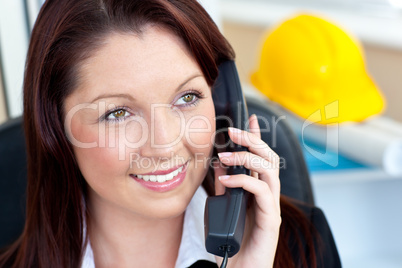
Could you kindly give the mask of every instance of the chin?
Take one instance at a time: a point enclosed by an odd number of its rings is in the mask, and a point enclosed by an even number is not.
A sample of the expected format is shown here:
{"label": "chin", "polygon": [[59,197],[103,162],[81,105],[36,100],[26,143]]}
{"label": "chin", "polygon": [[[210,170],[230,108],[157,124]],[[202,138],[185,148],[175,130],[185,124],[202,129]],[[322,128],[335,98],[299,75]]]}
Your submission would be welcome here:
{"label": "chin", "polygon": [[153,218],[160,220],[170,219],[178,217],[182,215],[185,211],[188,205],[191,200],[191,198],[187,200],[179,200],[177,197],[177,200],[155,202],[154,206],[148,210],[147,209],[148,215],[150,211],[154,212],[150,216]]}

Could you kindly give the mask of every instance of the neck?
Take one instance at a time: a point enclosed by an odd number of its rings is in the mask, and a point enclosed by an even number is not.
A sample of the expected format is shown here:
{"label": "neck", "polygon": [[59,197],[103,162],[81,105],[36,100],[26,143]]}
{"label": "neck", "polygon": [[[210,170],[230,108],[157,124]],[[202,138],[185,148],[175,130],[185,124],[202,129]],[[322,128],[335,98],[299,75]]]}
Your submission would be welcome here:
{"label": "neck", "polygon": [[92,249],[93,249],[96,267],[132,267],[134,263],[136,267],[174,267],[176,261],[181,240],[183,225],[184,213],[175,217],[167,219],[153,219],[147,218],[122,210],[117,209],[111,205],[95,206],[89,203],[90,217],[88,220],[88,232]]}

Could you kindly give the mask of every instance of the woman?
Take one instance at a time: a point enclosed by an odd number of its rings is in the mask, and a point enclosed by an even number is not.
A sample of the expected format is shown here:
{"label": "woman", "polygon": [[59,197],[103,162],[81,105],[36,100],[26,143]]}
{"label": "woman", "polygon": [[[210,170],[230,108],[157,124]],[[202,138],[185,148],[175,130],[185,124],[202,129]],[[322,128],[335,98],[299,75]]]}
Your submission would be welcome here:
{"label": "woman", "polygon": [[[235,58],[232,49],[197,1],[187,0],[166,1],[162,0],[47,0],[42,8],[33,30],[27,60],[24,85],[24,116],[28,153],[27,221],[23,234],[0,258],[0,267],[115,267],[216,267],[216,260],[200,246],[203,238],[199,234],[200,208],[204,206],[205,194],[222,194],[225,187],[241,187],[255,195],[249,211],[245,234],[240,252],[229,260],[228,267],[315,267],[320,265],[320,254],[325,254],[318,245],[319,235],[305,213],[280,196],[279,176],[277,156],[260,138],[256,116],[250,116],[250,133],[232,128],[229,134],[233,142],[247,147],[251,152],[234,154],[224,153],[218,157],[226,166],[241,164],[252,171],[252,175],[226,176],[223,166],[211,164],[215,128],[214,111],[211,89],[217,76],[219,63]],[[215,177],[215,188],[211,183]],[[337,260],[336,248],[333,254]]]}

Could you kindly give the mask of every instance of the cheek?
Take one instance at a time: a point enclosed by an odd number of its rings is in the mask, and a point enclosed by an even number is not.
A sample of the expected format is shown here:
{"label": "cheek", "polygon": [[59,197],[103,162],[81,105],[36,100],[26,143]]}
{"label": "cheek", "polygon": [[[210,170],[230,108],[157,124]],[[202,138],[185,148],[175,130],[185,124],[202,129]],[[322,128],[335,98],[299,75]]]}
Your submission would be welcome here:
{"label": "cheek", "polygon": [[196,149],[210,149],[213,143],[215,130],[216,129],[215,122],[215,113],[213,103],[204,108],[202,114],[194,115],[187,119],[186,126],[186,140],[188,144]]}
{"label": "cheek", "polygon": [[118,155],[118,151],[114,149],[97,147],[88,149],[75,147],[74,151],[77,161],[81,171],[85,177],[92,177],[93,175],[110,173],[117,168],[122,165],[124,165],[124,161],[119,161]]}
{"label": "cheek", "polygon": [[71,121],[67,121],[67,123],[65,126],[68,138],[72,145],[79,148],[92,148],[99,145],[99,128],[95,125],[85,125],[81,122],[80,118],[75,119],[74,117]]}
{"label": "cheek", "polygon": [[112,136],[112,131],[107,131],[99,125],[83,125],[74,121],[71,126],[70,142],[73,144],[74,152],[78,165],[84,177],[88,182],[93,181],[100,181],[104,178],[114,177],[124,173],[127,169],[127,161],[126,157],[119,154],[121,150],[124,154],[124,150],[120,149],[118,135],[114,134]]}
{"label": "cheek", "polygon": [[213,135],[215,128],[215,122],[210,121],[205,118],[193,118],[188,122],[186,132],[186,140],[189,145],[195,148],[204,148],[209,147],[212,143]]}
{"label": "cheek", "polygon": [[102,196],[107,196],[113,192],[111,190],[126,182],[127,173],[129,165],[127,160],[119,160],[118,155],[118,150],[110,148],[97,147],[88,149],[75,147],[74,151],[79,168],[84,178],[92,190],[93,190]]}
{"label": "cheek", "polygon": [[120,162],[116,156],[116,153],[106,148],[101,148],[97,147],[89,149],[74,148],[74,152],[76,157],[79,168],[84,178],[90,187],[96,192],[100,193],[104,193],[108,191],[116,182],[116,180],[110,178],[117,178],[124,175],[127,169],[125,164]]}
{"label": "cheek", "polygon": [[[147,139],[148,131],[146,123],[138,122],[138,120],[132,120],[128,122],[121,123],[112,123],[109,125],[101,123],[102,124],[83,124],[77,120],[78,121],[72,121],[70,125],[67,129],[69,139],[78,155],[84,155],[96,159],[101,158],[124,160],[128,157],[131,151],[135,151],[145,143]],[[103,153],[105,157],[102,156]]]}

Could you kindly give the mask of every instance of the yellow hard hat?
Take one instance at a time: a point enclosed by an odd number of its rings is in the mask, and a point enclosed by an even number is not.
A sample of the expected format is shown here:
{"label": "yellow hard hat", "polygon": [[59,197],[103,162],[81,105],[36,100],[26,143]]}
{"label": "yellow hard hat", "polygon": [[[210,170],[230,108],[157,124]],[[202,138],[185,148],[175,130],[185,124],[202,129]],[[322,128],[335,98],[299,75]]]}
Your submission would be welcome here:
{"label": "yellow hard hat", "polygon": [[[349,34],[327,20],[311,15],[302,14],[285,21],[270,32],[264,42],[258,69],[251,77],[252,84],[269,98],[302,118],[311,120],[317,123],[324,124],[349,121],[361,121],[372,115],[380,113],[384,107],[384,99],[375,84],[366,71],[363,53],[359,43]],[[320,118],[312,118],[313,114],[317,115],[317,111],[322,111]],[[333,105],[336,101],[337,105]]]}

